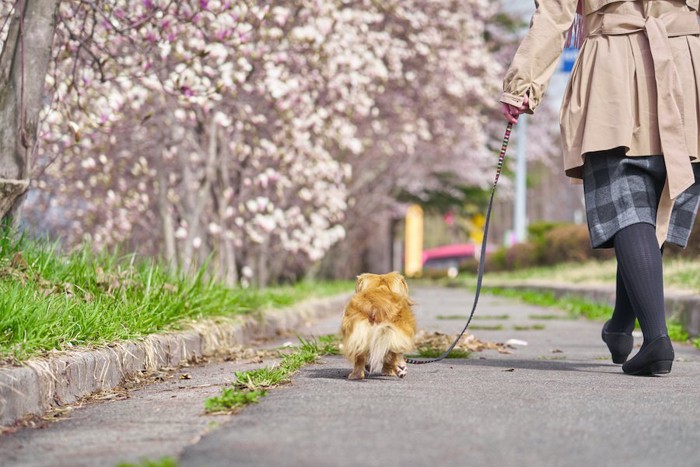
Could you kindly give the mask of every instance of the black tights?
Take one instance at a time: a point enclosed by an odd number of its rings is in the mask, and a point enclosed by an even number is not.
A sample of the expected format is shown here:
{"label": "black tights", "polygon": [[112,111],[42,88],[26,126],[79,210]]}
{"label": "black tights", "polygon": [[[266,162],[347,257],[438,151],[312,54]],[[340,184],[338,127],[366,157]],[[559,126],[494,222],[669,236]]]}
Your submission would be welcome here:
{"label": "black tights", "polygon": [[637,223],[620,230],[613,239],[618,264],[617,271],[616,299],[615,308],[607,330],[613,332],[624,332],[631,333],[634,327],[635,317],[639,320],[645,343],[650,342],[656,338],[668,334],[665,319],[662,260],[661,251],[657,242],[654,225],[645,223]]}

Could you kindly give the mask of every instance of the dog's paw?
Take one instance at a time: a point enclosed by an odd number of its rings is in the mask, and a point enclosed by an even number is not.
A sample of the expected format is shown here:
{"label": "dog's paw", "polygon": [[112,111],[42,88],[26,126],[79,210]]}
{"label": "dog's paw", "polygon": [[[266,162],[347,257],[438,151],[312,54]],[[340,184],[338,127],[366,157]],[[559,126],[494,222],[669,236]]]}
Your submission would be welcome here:
{"label": "dog's paw", "polygon": [[348,379],[351,380],[361,380],[365,378],[365,374],[364,371],[353,371],[348,375]]}
{"label": "dog's paw", "polygon": [[399,364],[398,364],[396,369],[396,373],[399,378],[404,378],[407,374],[407,367],[405,363],[401,363]]}

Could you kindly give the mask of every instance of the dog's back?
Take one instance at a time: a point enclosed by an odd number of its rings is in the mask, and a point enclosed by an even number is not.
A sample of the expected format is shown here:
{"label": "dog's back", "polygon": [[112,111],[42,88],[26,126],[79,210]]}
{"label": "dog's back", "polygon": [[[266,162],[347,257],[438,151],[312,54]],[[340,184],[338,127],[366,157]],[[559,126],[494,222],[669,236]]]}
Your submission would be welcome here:
{"label": "dog's back", "polygon": [[395,321],[399,316],[402,310],[407,309],[411,306],[407,299],[384,288],[372,289],[361,292],[352,297],[348,310],[351,314],[357,314],[358,319],[366,319],[372,324]]}
{"label": "dog's back", "polygon": [[399,275],[400,281],[399,286],[393,286],[395,278],[391,275],[377,276],[362,275],[358,278],[357,293],[352,297],[345,310],[342,323],[343,351],[348,360],[356,361],[358,357],[365,358],[372,372],[381,370],[385,357],[389,352],[401,354],[412,350],[416,327],[415,319],[411,310],[411,304],[403,278]]}

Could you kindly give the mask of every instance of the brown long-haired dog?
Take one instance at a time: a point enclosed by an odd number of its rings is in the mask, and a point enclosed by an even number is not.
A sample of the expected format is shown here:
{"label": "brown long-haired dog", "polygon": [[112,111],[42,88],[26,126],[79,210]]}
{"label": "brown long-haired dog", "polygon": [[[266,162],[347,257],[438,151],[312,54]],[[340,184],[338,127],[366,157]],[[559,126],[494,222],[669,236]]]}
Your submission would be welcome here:
{"label": "brown long-haired dog", "polygon": [[344,355],[354,365],[348,379],[364,379],[367,366],[370,373],[381,372],[385,375],[404,377],[407,372],[403,354],[413,350],[416,331],[415,318],[411,309],[412,303],[408,295],[408,285],[403,277],[397,271],[382,275],[365,273],[357,277],[355,293],[345,308],[341,326],[343,350]]}

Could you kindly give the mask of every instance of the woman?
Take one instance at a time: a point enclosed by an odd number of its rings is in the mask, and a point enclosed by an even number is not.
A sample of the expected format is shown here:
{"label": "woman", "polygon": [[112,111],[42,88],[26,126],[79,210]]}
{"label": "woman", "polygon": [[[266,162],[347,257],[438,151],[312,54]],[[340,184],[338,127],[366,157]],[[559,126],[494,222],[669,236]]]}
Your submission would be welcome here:
{"label": "woman", "polygon": [[[670,373],[674,355],[665,320],[661,249],[666,241],[685,247],[697,213],[700,189],[700,167],[698,163],[700,107],[700,27],[698,23],[698,0],[539,0],[528,33],[518,49],[504,80],[504,92],[501,97],[502,112],[508,121],[515,123],[520,114],[533,112],[541,100],[567,38],[582,43],[562,104],[560,119],[565,170],[568,176],[583,180],[589,231],[593,248],[614,248],[618,264],[615,308],[611,319],[603,325],[602,335],[615,363],[622,363],[625,374],[656,375]],[[644,340],[639,352],[627,361],[632,349],[635,318],[639,320]]]}

